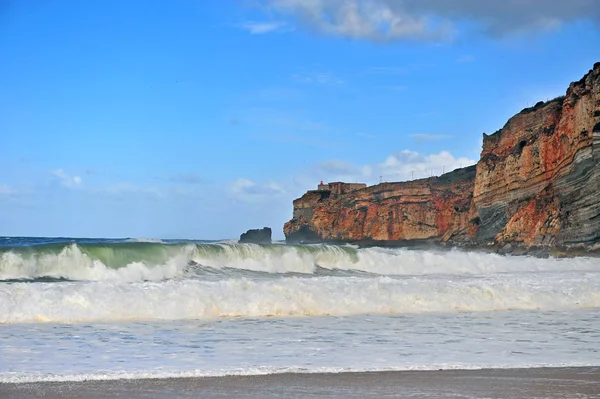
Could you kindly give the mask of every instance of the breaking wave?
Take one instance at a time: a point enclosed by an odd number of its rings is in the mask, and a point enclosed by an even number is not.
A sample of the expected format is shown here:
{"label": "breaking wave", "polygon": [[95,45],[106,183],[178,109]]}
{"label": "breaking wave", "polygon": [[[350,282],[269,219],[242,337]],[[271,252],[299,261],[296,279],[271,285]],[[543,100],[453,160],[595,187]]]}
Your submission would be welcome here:
{"label": "breaking wave", "polygon": [[600,260],[596,258],[545,259],[456,251],[438,251],[377,248],[359,249],[347,246],[318,245],[314,246],[260,245],[228,243],[168,243],[127,241],[118,243],[53,243],[29,246],[0,247],[0,323],[210,319],[221,317],[309,316],[367,314],[393,314],[439,312],[511,310],[562,310],[600,307]]}
{"label": "breaking wave", "polygon": [[43,283],[36,284],[20,283],[0,285],[0,323],[39,322],[68,322],[208,319],[227,317],[343,316],[357,314],[401,314],[410,313],[512,310],[564,310],[600,307],[600,273],[565,273],[533,274],[527,276],[508,274],[483,277],[476,276],[350,277],[331,277],[259,279],[240,278],[211,281],[192,279],[134,283],[91,282]]}
{"label": "breaking wave", "polygon": [[434,251],[376,248],[359,249],[347,246],[320,245],[316,246],[259,245],[227,243],[179,244],[168,244],[152,242],[125,242],[109,244],[56,244],[0,248],[0,281],[35,281],[52,280],[140,282],[196,277],[202,278],[251,276],[255,273],[315,275],[360,275],[365,273],[395,276],[442,274],[485,275],[499,273],[568,271],[600,271],[600,261],[596,258],[554,259],[542,259],[530,257],[515,257],[473,252],[451,251]]}

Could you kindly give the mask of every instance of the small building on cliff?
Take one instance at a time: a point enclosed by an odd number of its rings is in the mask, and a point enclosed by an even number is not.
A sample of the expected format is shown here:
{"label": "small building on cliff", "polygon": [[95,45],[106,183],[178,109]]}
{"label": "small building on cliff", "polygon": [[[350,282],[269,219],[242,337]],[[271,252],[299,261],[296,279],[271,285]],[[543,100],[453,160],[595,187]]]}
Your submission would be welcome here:
{"label": "small building on cliff", "polygon": [[318,185],[317,191],[328,191],[333,194],[339,195],[351,192],[357,190],[366,188],[368,186],[364,183],[353,183],[335,182],[324,184],[322,183]]}
{"label": "small building on cliff", "polygon": [[320,242],[341,242],[394,245],[401,243],[432,242],[473,247],[496,248],[501,251],[541,249],[550,254],[573,250],[574,254],[600,254],[600,63],[596,63],[583,78],[570,84],[564,96],[526,108],[508,120],[500,130],[491,135],[484,135],[481,156],[477,164],[436,177],[406,182],[380,184],[367,188],[363,185],[340,183],[320,184],[318,188],[305,194],[293,202],[293,218],[283,226],[287,242],[313,243]]}
{"label": "small building on cliff", "polygon": [[325,184],[322,182],[318,185],[317,190],[310,190],[302,197],[294,200],[294,205],[293,218],[297,220],[310,220],[313,216],[314,203],[321,201],[326,200],[331,196],[342,195],[368,187],[365,183],[354,183],[334,182]]}

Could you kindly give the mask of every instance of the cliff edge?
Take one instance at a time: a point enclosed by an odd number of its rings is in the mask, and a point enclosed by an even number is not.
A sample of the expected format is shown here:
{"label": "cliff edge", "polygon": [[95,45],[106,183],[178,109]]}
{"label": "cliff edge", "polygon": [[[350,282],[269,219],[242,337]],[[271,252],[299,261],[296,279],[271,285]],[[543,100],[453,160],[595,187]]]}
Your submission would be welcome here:
{"label": "cliff edge", "polygon": [[600,245],[600,62],[580,80],[570,84],[565,96],[527,108],[510,119],[503,128],[491,135],[484,134],[481,158],[475,166],[461,169],[436,177],[406,182],[384,183],[373,186],[339,183],[323,184],[294,201],[294,217],[284,225],[285,240],[298,243],[340,242],[407,245],[416,243],[431,242],[458,245],[521,248],[533,247],[598,249]]}

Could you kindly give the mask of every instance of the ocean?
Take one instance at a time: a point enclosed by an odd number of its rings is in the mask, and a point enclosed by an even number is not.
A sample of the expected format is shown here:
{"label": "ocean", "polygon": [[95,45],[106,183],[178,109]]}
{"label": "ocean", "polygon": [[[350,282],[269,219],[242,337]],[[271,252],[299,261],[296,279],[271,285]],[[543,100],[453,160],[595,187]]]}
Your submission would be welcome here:
{"label": "ocean", "polygon": [[511,256],[455,250],[428,250],[320,245],[304,246],[244,244],[185,240],[34,238],[0,237],[0,391],[25,384],[86,383],[149,381],[148,386],[164,381],[233,376],[244,378],[284,378],[308,376],[377,375],[387,372],[447,371],[456,373],[507,372],[514,370],[584,370],[595,381],[600,365],[600,259],[582,257],[566,259]]}

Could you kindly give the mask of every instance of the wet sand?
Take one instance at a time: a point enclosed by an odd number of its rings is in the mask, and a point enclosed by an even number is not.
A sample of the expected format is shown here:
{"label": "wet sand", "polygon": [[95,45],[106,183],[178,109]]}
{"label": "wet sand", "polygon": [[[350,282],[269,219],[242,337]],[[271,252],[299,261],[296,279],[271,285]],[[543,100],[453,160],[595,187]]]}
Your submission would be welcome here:
{"label": "wet sand", "polygon": [[259,376],[244,376],[156,379],[68,382],[10,383],[0,384],[0,398],[6,399],[37,398],[83,398],[87,399],[110,398],[152,399],[165,398],[325,398],[470,398],[498,399],[503,398],[600,398],[600,368],[549,368],[490,370],[410,371],[325,374],[283,374]]}

